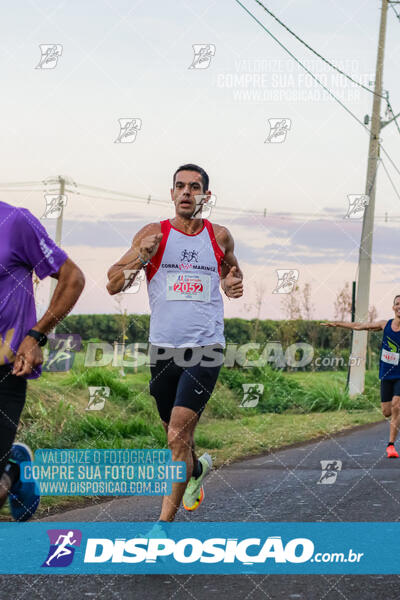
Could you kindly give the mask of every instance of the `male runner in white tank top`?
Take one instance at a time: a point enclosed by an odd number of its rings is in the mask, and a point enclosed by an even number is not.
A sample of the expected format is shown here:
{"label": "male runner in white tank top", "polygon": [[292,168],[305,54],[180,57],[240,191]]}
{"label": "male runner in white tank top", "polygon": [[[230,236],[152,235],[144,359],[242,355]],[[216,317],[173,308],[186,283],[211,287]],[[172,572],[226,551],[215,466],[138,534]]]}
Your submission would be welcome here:
{"label": "male runner in white tank top", "polygon": [[234,253],[234,241],[229,231],[224,227],[200,218],[197,196],[205,195],[208,201],[211,195],[208,175],[200,166],[186,163],[174,173],[171,197],[175,205],[175,218],[158,223],[152,223],[142,228],[134,237],[131,248],[108,272],[109,281],[107,287],[110,294],[115,294],[124,289],[126,279],[124,271],[138,271],[145,267],[151,311],[150,329],[151,357],[151,371],[150,392],[155,398],[174,461],[185,461],[187,470],[187,482],[173,484],[172,494],[163,498],[160,521],[173,521],[182,500],[186,510],[196,510],[204,498],[203,480],[212,468],[211,458],[207,453],[197,459],[194,449],[194,431],[199,418],[214,388],[223,359],[224,338],[223,303],[219,286],[230,299],[243,296],[243,276]]}

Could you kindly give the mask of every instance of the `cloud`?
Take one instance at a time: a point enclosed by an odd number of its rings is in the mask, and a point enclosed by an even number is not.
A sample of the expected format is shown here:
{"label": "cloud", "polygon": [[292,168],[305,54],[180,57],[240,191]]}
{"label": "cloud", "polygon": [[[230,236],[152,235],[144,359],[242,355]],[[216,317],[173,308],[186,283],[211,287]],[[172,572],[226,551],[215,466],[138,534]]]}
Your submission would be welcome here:
{"label": "cloud", "polygon": [[[237,228],[239,236],[235,238],[237,254],[247,261],[257,264],[275,264],[281,259],[285,262],[291,261],[306,264],[318,264],[331,263],[333,259],[337,261],[358,261],[359,246],[361,237],[361,221],[339,219],[326,221],[317,220],[307,221],[300,221],[288,218],[271,217],[263,219],[257,227],[253,219],[248,218]],[[398,250],[394,244],[389,245],[388,240],[397,240],[394,228],[377,225],[374,230],[373,245],[373,262],[393,264],[398,264]],[[251,235],[248,234],[251,225]]]}
{"label": "cloud", "polygon": [[[255,220],[252,216],[233,220],[227,225],[235,240],[235,252],[240,261],[256,265],[276,265],[280,263],[298,265],[313,265],[344,261],[356,264],[358,260],[359,246],[361,235],[361,220],[356,221],[340,219],[325,221],[320,220],[302,221],[274,216]],[[87,246],[95,248],[129,248],[136,232],[149,221],[142,219],[133,219],[129,213],[120,213],[105,219],[94,222],[87,220],[65,220],[63,231],[63,244],[69,247],[80,246]],[[374,230],[373,249],[373,262],[390,265],[398,263],[397,235],[392,227],[377,225]]]}
{"label": "cloud", "polygon": [[63,233],[63,244],[70,246],[79,246],[83,245],[87,246],[104,248],[119,247],[123,246],[130,247],[133,238],[136,232],[148,222],[141,220],[132,220],[132,218],[120,220],[114,220],[110,218],[95,222],[84,220],[68,220],[64,222]]}

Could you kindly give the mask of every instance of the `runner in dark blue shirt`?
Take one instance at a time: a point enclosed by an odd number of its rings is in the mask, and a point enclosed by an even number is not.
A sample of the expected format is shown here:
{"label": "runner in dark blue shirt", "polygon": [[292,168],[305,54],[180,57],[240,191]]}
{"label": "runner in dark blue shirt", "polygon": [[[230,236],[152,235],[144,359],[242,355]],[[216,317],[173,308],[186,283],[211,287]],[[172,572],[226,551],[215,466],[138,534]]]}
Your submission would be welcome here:
{"label": "runner in dark blue shirt", "polygon": [[386,449],[388,458],[398,458],[399,455],[394,446],[400,426],[400,311],[400,295],[396,295],[393,304],[394,318],[389,320],[385,320],[369,323],[343,322],[334,322],[324,323],[325,326],[340,327],[356,330],[383,331],[383,335],[380,356],[379,378],[381,381],[381,404],[384,417],[391,417],[390,426],[390,435],[389,442]]}

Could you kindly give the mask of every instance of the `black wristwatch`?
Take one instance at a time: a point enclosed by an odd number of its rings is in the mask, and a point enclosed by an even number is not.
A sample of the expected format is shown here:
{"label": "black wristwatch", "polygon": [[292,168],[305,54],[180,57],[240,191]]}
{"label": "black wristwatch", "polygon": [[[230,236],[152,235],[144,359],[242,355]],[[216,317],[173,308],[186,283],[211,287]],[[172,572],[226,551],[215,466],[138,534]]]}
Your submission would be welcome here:
{"label": "black wristwatch", "polygon": [[33,337],[38,343],[38,345],[42,347],[43,346],[47,343],[47,336],[44,334],[32,329],[30,329],[27,333],[26,335]]}

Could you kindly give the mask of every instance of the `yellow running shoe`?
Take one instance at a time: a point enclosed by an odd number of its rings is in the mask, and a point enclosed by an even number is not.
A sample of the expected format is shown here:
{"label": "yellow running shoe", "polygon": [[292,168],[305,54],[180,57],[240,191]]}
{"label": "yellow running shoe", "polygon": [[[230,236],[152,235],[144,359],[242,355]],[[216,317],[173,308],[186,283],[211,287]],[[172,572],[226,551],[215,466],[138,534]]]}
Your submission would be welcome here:
{"label": "yellow running shoe", "polygon": [[182,502],[185,509],[189,511],[194,511],[200,506],[205,496],[203,482],[206,476],[211,472],[212,466],[212,460],[209,454],[205,453],[198,459],[202,465],[202,474],[197,478],[191,477],[185,491]]}

